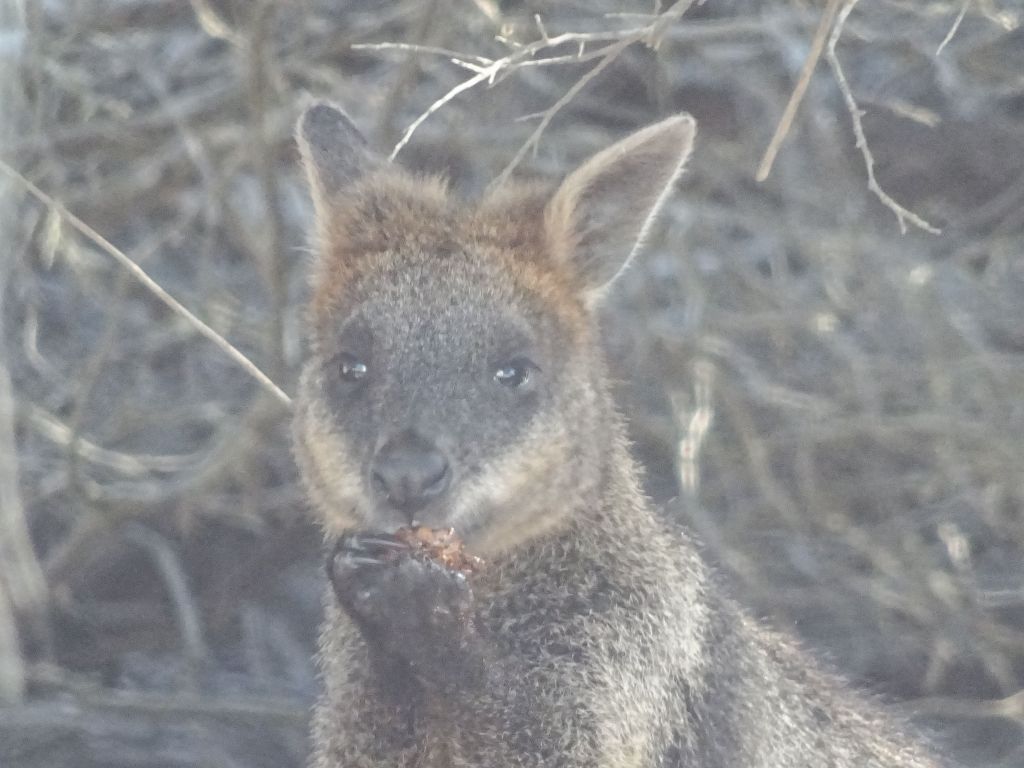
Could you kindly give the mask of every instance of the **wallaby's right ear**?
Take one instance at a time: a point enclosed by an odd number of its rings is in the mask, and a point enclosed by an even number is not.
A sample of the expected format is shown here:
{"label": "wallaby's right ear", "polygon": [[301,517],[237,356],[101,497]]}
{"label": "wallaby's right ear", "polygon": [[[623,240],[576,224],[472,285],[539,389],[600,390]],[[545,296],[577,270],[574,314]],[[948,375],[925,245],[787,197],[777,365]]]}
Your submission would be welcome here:
{"label": "wallaby's right ear", "polygon": [[299,120],[296,132],[297,140],[311,188],[314,203],[319,213],[323,213],[329,204],[360,178],[383,163],[383,159],[375,153],[347,115],[335,105],[325,102],[316,102],[307,108]]}
{"label": "wallaby's right ear", "polygon": [[679,114],[637,132],[600,152],[567,177],[549,202],[546,214],[547,235],[555,258],[572,266],[580,281],[583,295],[589,305],[598,300],[606,288],[625,267],[634,253],[642,244],[646,231],[667,197],[691,152],[697,125],[689,114]]}

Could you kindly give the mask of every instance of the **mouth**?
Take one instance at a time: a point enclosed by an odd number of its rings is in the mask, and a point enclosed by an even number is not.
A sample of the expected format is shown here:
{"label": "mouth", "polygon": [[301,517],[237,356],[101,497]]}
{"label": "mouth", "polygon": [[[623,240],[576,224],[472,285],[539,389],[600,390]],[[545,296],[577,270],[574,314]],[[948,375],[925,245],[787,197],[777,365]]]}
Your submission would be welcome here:
{"label": "mouth", "polygon": [[450,467],[447,473],[452,476],[444,492],[420,503],[403,506],[385,494],[372,491],[363,497],[360,517],[364,528],[390,534],[408,528],[423,528],[444,531],[453,530],[462,541],[470,544],[483,533],[488,519],[494,517],[495,500],[487,494],[480,494],[472,482],[467,483],[467,474],[463,472],[456,478]]}
{"label": "mouth", "polygon": [[452,529],[451,504],[441,500],[426,504],[414,510],[405,509],[392,505],[385,499],[375,500],[366,505],[362,520],[367,528],[389,534],[393,534],[404,529],[424,528],[442,530]]}

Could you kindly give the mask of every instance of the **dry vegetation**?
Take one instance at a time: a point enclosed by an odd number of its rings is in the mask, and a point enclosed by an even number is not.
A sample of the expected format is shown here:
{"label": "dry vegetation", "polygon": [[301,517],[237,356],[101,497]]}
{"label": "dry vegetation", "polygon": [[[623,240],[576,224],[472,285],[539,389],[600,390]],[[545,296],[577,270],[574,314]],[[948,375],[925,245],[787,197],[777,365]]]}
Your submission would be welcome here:
{"label": "dry vegetation", "polygon": [[[382,148],[418,168],[444,170],[468,196],[517,170],[553,176],[618,135],[676,109],[694,112],[701,125],[697,157],[646,254],[626,276],[605,323],[652,492],[695,527],[735,592],[759,613],[798,633],[851,677],[927,715],[970,764],[1016,766],[1024,762],[1024,340],[1024,13],[1018,0],[725,0],[667,2],[435,0],[383,3],[365,0],[0,0],[0,155],[20,176],[0,175],[0,225],[7,256],[0,264],[0,699],[0,766],[299,766],[305,752],[304,713],[315,686],[311,655],[319,602],[321,553],[298,490],[287,443],[288,406],[225,351],[221,336],[288,392],[302,353],[298,322],[309,207],[296,172],[290,128],[307,93],[344,103]],[[206,330],[165,303],[118,262],[117,248],[206,324]]]}

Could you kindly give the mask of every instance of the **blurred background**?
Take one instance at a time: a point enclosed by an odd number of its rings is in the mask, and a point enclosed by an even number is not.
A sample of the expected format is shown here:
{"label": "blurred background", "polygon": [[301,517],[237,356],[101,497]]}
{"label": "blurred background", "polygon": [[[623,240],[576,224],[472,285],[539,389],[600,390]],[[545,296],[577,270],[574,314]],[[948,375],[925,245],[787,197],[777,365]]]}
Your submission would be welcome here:
{"label": "blurred background", "polygon": [[[1024,8],[1018,0],[734,0],[641,2],[550,0],[0,0],[0,374],[0,767],[301,766],[307,751],[305,715],[318,686],[313,658],[322,584],[320,538],[296,483],[285,405],[122,267],[109,251],[119,249],[290,393],[303,355],[301,319],[310,217],[290,130],[304,102],[314,95],[342,103],[379,149],[388,153],[425,114],[397,158],[413,168],[444,172],[468,198],[511,173],[556,177],[608,142],[674,111],[689,110],[701,124],[696,155],[644,253],[623,278],[603,317],[620,396],[655,499],[694,528],[736,595],[758,615],[793,633],[852,680],[934,730],[947,751],[973,766],[1024,766],[1024,215]],[[764,181],[755,180],[770,145],[777,153]]]}

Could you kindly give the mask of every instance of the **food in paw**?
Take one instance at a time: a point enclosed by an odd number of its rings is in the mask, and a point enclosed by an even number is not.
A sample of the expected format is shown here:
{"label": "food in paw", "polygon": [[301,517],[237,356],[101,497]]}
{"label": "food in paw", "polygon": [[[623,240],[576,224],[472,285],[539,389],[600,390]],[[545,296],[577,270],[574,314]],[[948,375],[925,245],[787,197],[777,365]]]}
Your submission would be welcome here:
{"label": "food in paw", "polygon": [[444,529],[434,529],[424,526],[413,526],[398,529],[394,534],[395,538],[409,547],[414,557],[435,562],[448,570],[455,571],[467,576],[477,572],[483,565],[483,560],[467,553],[463,544],[452,528]]}

